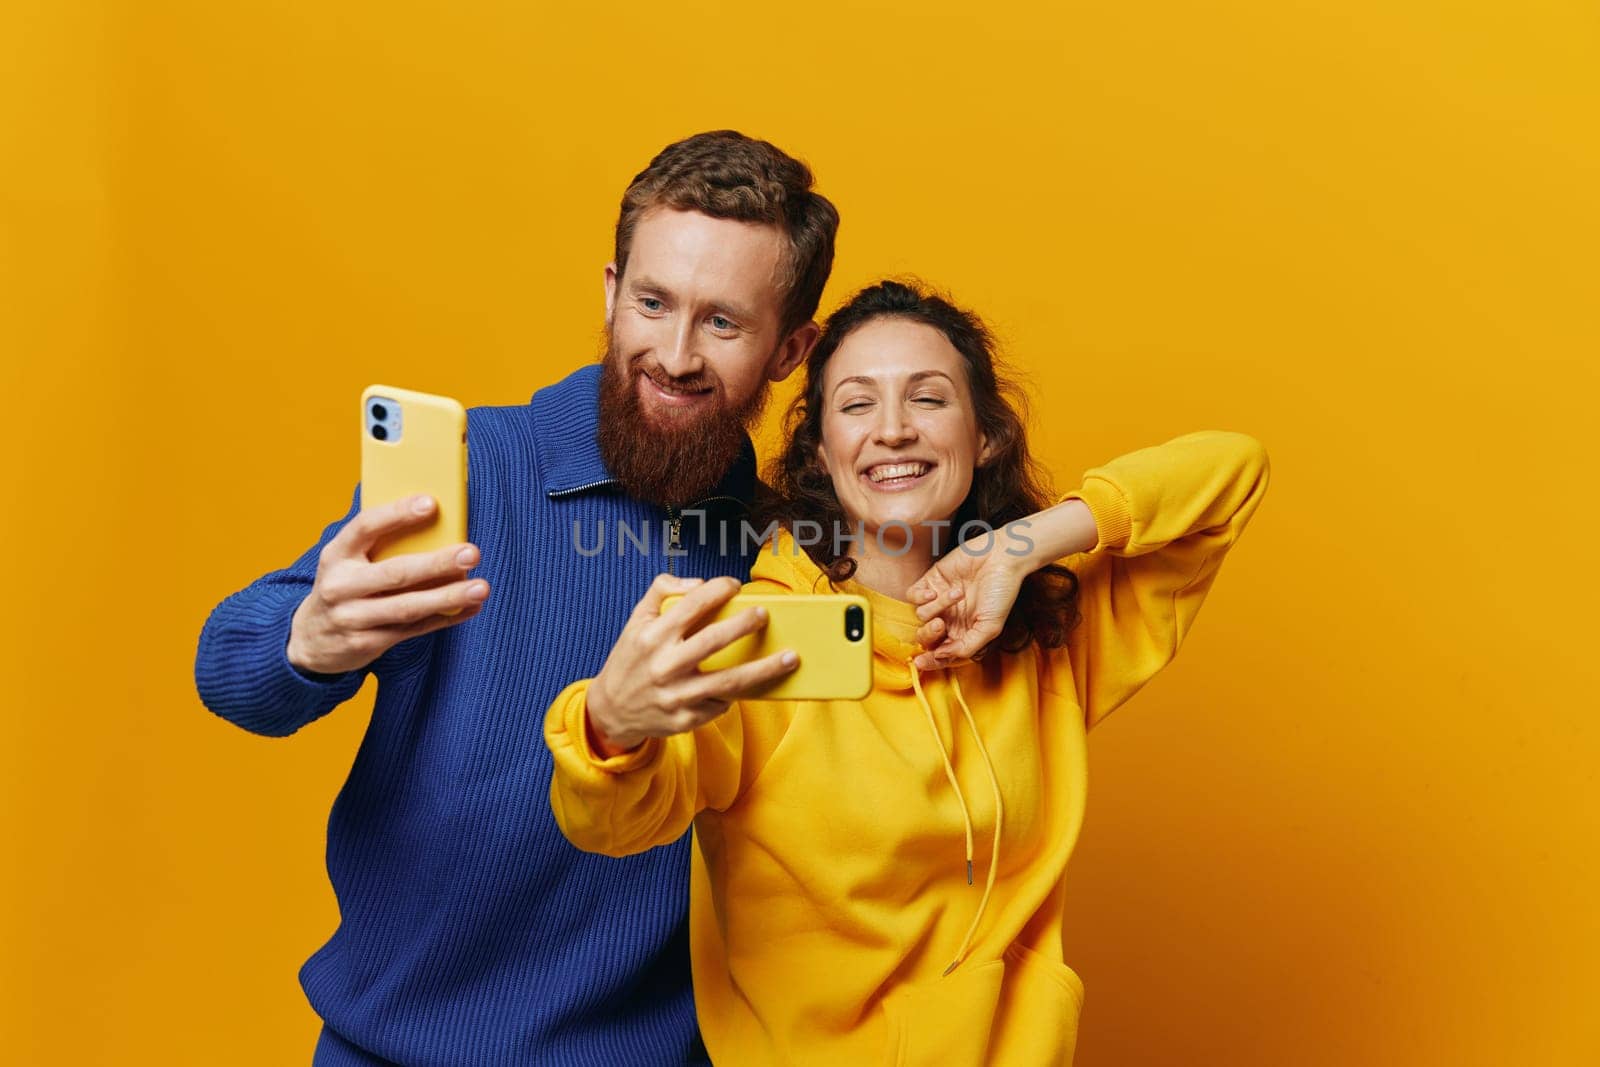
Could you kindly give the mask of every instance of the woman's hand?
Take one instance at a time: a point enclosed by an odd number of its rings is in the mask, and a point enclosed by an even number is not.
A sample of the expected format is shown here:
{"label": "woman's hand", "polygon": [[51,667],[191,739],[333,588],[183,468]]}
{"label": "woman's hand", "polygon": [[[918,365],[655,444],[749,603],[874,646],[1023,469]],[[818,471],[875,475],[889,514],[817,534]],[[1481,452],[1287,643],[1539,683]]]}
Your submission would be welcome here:
{"label": "woman's hand", "polygon": [[998,549],[995,537],[978,537],[962,544],[942,558],[908,590],[922,624],[916,638],[928,651],[916,657],[915,663],[919,670],[934,669],[962,659],[976,659],[990,642],[1000,635],[1026,575],[1032,572],[1023,559]]}
{"label": "woman's hand", "polygon": [[1000,531],[968,540],[942,558],[908,590],[922,624],[916,638],[928,651],[915,659],[918,670],[933,669],[961,659],[977,659],[988,644],[1000,635],[1025,578],[1051,561],[1095,548],[1098,538],[1094,516],[1083,500],[1071,499],[1012,523]]}
{"label": "woman's hand", "polygon": [[[600,672],[587,689],[585,709],[591,744],[603,758],[635,749],[647,739],[688,732],[724,713],[738,696],[791,672],[799,662],[790,650],[717,671],[700,673],[699,662],[740,638],[761,629],[766,623],[765,608],[750,608],[728,619],[694,629],[740,592],[741,584],[730,577],[705,581],[659,575],[636,606]],[[671,611],[662,610],[667,595],[683,594]]]}

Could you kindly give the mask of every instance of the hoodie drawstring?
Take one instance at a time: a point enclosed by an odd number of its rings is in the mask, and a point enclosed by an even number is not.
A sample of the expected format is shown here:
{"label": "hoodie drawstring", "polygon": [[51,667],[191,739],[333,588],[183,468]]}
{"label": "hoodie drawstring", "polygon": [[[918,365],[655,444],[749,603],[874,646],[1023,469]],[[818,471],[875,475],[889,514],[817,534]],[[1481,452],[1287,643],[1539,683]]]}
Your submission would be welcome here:
{"label": "hoodie drawstring", "polygon": [[[985,887],[976,912],[954,959],[943,974],[947,975],[957,967],[965,957],[987,907],[997,878],[1003,822],[1003,803],[997,775],[988,752],[978,731],[971,710],[964,699],[958,679],[951,673],[949,677],[958,703],[962,710],[988,773],[992,789],[995,808],[995,823],[993,833],[991,858]],[[969,885],[971,880],[969,860]]]}
{"label": "hoodie drawstring", "polygon": [[[1003,825],[1003,803],[997,775],[972,713],[964,698],[958,681],[953,673],[948,675],[954,694],[978,749],[990,780],[995,807],[995,823],[992,840],[991,857],[983,895],[954,959],[942,974],[949,975],[965,958],[990,900],[997,876],[1000,854],[1000,844]],[[955,775],[953,765],[940,737],[931,706],[922,687],[918,669],[913,661],[909,664],[913,689],[924,708],[928,722],[943,761],[946,774],[961,806],[966,836],[966,872],[968,885],[973,882],[973,832],[971,815]]]}
{"label": "hoodie drawstring", "polygon": [[969,810],[955,775],[951,761],[939,735],[931,706],[923,690],[917,666],[913,661],[910,665],[912,686],[923,707],[941,757],[947,777],[956,795],[962,811],[965,829],[966,867],[967,884],[972,885],[973,865],[973,828]]}

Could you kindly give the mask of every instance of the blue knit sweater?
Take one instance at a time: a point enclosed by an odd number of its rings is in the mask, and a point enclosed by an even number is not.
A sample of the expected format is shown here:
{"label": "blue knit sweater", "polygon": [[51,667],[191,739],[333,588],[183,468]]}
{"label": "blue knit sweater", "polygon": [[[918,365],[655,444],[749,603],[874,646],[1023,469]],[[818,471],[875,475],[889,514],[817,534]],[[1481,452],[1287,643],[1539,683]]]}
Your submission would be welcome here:
{"label": "blue knit sweater", "polygon": [[[476,408],[469,412],[469,533],[493,592],[481,614],[463,624],[402,642],[367,669],[378,675],[376,709],[328,825],[327,862],[342,921],[330,940],[306,962],[299,977],[312,1006],[336,1035],[381,1061],[410,1065],[673,1064],[700,1060],[687,949],[688,839],[623,860],[580,852],[564,840],[549,811],[551,759],[542,739],[543,712],[565,683],[596,674],[634,605],[658,572],[746,578],[754,549],[737,532],[755,484],[755,459],[749,446],[702,509],[681,516],[625,495],[608,475],[596,447],[598,366],[586,366],[516,407]],[[285,658],[290,619],[312,584],[320,549],[357,511],[353,509],[290,567],[267,575],[219,604],[203,627],[196,662],[197,687],[208,709],[247,730],[273,737],[291,734],[356,694],[368,670],[330,677],[301,675]],[[677,516],[684,554],[667,559],[669,519]],[[648,553],[618,538],[620,521],[638,537],[648,528]]]}

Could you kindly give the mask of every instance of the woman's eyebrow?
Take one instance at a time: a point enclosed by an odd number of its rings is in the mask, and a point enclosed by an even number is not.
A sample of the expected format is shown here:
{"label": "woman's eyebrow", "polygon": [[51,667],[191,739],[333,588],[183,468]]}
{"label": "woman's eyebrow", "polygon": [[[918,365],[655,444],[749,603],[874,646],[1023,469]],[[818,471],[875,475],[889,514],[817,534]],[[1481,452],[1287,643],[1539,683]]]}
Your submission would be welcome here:
{"label": "woman's eyebrow", "polygon": [[[856,383],[872,387],[878,384],[876,379],[870,376],[862,375],[855,375],[840,380],[833,391],[835,394],[847,384]],[[914,373],[908,377],[908,383],[914,383],[932,377],[940,377],[954,385],[954,381],[945,372],[937,370],[927,370]]]}
{"label": "woman's eyebrow", "polygon": [[832,392],[835,394],[846,385],[854,383],[861,384],[871,387],[876,387],[876,380],[868,376],[857,375],[845,378],[839,381]]}

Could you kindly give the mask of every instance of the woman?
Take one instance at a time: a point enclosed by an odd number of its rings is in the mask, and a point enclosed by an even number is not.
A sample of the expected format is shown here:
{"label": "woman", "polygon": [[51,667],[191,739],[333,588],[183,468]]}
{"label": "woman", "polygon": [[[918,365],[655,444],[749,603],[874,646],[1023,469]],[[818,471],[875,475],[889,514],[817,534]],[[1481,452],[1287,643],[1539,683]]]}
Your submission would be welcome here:
{"label": "woman", "polygon": [[[874,690],[863,702],[740,701],[691,731],[647,739],[584,681],[563,691],[548,710],[545,735],[556,761],[551,804],[564,833],[579,847],[621,856],[671,841],[696,827],[690,933],[697,1007],[706,1046],[717,1063],[1067,1064],[1072,1059],[1082,985],[1063,960],[1064,876],[1081,821],[1085,791],[1085,732],[1169,663],[1228,552],[1267,488],[1267,458],[1259,443],[1241,434],[1203,431],[1091,469],[1081,486],[1052,507],[1035,476],[1020,417],[995,369],[991,338],[977,318],[924,291],[886,281],[862,291],[831,317],[808,363],[808,379],[774,483],[782,523],[775,548],[762,550],[746,590],[765,593],[856,592],[870,600],[874,626]],[[789,531],[802,518],[865,536],[798,552]],[[957,658],[961,640],[999,629],[986,654]],[[949,551],[964,522],[987,522],[997,534],[976,537]]]}

